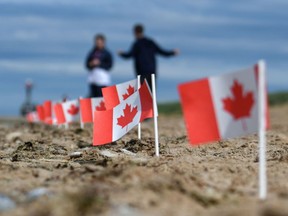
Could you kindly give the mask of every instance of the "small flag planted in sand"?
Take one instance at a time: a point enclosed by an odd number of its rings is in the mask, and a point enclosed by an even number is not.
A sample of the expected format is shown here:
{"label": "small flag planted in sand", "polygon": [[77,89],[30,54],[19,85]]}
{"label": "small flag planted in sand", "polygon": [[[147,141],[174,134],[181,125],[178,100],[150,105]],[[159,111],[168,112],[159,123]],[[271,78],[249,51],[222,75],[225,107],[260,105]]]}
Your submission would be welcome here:
{"label": "small flag planted in sand", "polygon": [[130,96],[112,109],[104,111],[94,111],[94,124],[93,141],[93,145],[101,145],[110,143],[119,139],[132,129],[135,126],[140,122],[147,118],[153,117],[153,102],[151,92],[146,81],[142,85],[139,90],[135,92]]}
{"label": "small flag planted in sand", "polygon": [[60,124],[64,124],[68,126],[69,123],[79,121],[79,101],[77,100],[71,100],[61,103],[55,104],[54,109],[55,114],[57,119],[57,123]]}
{"label": "small flag planted in sand", "polygon": [[259,136],[259,199],[266,199],[266,167],[265,150],[266,152],[265,130],[268,125],[268,118],[267,93],[265,87],[265,61],[260,61],[256,66],[247,69],[225,75],[211,77],[186,83],[180,84],[178,88],[188,135],[190,143],[193,145],[201,144],[222,139],[237,137],[258,132]]}
{"label": "small flag planted in sand", "polygon": [[179,85],[179,92],[189,139],[192,145],[202,144],[208,142],[250,134],[257,132],[259,127],[258,123],[259,117],[259,97],[257,84],[258,74],[259,74],[256,66],[233,73],[221,75],[185,83]]}
{"label": "small flag planted in sand", "polygon": [[93,123],[93,119],[94,111],[102,111],[106,110],[106,109],[103,97],[100,97],[96,98],[81,98],[80,101],[81,123]]}
{"label": "small flag planted in sand", "polygon": [[[141,85],[140,76],[139,74],[137,77],[137,81],[136,79],[132,80],[122,83],[113,86],[102,88],[102,91],[106,107],[106,109],[111,109],[113,108],[126,99],[130,96],[136,91],[140,88]],[[138,138],[140,141],[141,137],[141,123],[139,123],[138,126]]]}
{"label": "small flag planted in sand", "polygon": [[132,95],[138,88],[138,83],[137,79],[135,79],[129,81],[112,86],[102,88],[102,91],[106,107],[106,109],[111,109],[113,108]]}

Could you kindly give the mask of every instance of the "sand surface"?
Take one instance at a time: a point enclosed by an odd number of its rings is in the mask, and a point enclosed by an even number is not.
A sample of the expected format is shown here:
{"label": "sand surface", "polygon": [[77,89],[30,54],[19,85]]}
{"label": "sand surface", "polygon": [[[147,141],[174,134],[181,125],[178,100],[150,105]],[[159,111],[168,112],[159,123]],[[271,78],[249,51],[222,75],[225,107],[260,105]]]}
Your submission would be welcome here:
{"label": "sand surface", "polygon": [[[257,200],[258,186],[258,163],[257,136],[253,135],[249,137],[233,139],[192,148],[188,143],[182,116],[160,116],[159,122],[160,146],[160,158],[154,157],[153,121],[143,123],[142,141],[137,141],[137,131],[134,130],[115,143],[99,147],[92,147],[92,130],[89,125],[82,131],[78,125],[74,125],[68,130],[42,125],[31,125],[19,120],[1,119],[0,124],[0,194],[10,197],[16,204],[16,208],[1,213],[4,215],[46,215],[115,215],[120,216],[163,215],[222,215],[240,216],[247,215],[288,215],[288,105],[271,108],[271,128],[267,134],[267,143],[268,199],[263,202]],[[32,196],[30,192],[36,189],[37,193]]]}

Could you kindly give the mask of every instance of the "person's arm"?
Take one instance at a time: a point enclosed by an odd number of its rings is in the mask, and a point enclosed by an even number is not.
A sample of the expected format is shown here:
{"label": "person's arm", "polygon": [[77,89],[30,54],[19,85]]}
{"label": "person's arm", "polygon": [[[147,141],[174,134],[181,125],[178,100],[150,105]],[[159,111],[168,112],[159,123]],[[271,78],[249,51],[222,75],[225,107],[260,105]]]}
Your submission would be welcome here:
{"label": "person's arm", "polygon": [[98,62],[94,62],[92,61],[96,61],[98,60],[93,60],[93,50],[91,50],[88,55],[86,59],[86,64],[85,62],[86,67],[88,70],[92,70],[97,64],[96,63]]}
{"label": "person's arm", "polygon": [[123,57],[124,58],[130,58],[134,56],[135,54],[135,42],[130,49],[130,50],[126,52],[120,51],[118,52],[119,56]]}
{"label": "person's arm", "polygon": [[162,49],[159,45],[154,42],[152,43],[154,43],[154,47],[155,47],[157,53],[163,56],[169,57],[170,56],[176,55],[178,53],[174,50],[168,50]]}
{"label": "person's arm", "polygon": [[88,56],[87,54],[85,65],[88,70],[91,70],[92,69],[90,64],[91,58],[91,52],[89,52]]}

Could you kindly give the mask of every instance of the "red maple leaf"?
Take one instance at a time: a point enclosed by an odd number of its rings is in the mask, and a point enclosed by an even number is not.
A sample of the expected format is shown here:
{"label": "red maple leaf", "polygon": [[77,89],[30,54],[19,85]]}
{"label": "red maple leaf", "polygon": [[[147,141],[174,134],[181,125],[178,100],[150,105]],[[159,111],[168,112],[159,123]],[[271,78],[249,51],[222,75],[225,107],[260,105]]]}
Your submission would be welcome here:
{"label": "red maple leaf", "polygon": [[102,111],[106,110],[105,104],[103,100],[102,99],[98,106],[96,106],[96,111]]}
{"label": "red maple leaf", "polygon": [[231,98],[229,97],[222,99],[222,101],[224,105],[224,110],[231,114],[235,120],[237,120],[242,119],[243,130],[244,129],[246,131],[247,127],[244,121],[243,122],[243,118],[249,118],[251,115],[251,110],[254,104],[254,101],[253,92],[251,91],[244,93],[243,89],[243,85],[236,80],[235,79],[231,88],[231,93],[232,91],[233,97]]}
{"label": "red maple leaf", "polygon": [[131,109],[131,105],[126,104],[126,105],[123,111],[123,115],[122,115],[118,118],[117,119],[117,124],[123,128],[133,121],[134,118],[138,111],[137,106],[135,106],[135,107]]}
{"label": "red maple leaf", "polygon": [[122,94],[123,100],[124,100],[128,98],[130,96],[135,92],[135,90],[133,86],[129,85],[127,89],[126,88],[126,92],[123,96]]}
{"label": "red maple leaf", "polygon": [[70,115],[74,115],[78,114],[79,110],[79,107],[78,107],[73,104],[72,104],[68,110],[68,112]]}

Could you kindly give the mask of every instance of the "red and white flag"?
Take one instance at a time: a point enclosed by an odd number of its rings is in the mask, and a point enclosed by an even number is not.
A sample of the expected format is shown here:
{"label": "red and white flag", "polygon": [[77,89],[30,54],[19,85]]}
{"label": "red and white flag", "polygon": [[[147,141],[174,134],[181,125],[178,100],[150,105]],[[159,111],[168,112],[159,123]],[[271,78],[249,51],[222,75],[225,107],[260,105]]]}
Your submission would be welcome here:
{"label": "red and white flag", "polygon": [[57,119],[57,124],[71,123],[72,122],[79,121],[79,101],[77,100],[72,100],[61,103],[59,103],[55,104],[54,109],[55,114]]}
{"label": "red and white flag", "polygon": [[92,123],[93,121],[94,110],[95,111],[102,111],[106,110],[106,109],[103,97],[100,97],[96,98],[86,98],[80,99],[80,103],[81,121],[84,123]]}
{"label": "red and white flag", "polygon": [[100,145],[110,143],[119,139],[132,129],[132,128],[145,119],[153,117],[153,102],[150,89],[149,88],[146,81],[141,85],[141,88],[133,94],[112,109],[104,111],[95,111],[94,116],[93,142],[93,145]]}
{"label": "red and white flag", "polygon": [[125,100],[135,92],[137,91],[138,87],[137,83],[137,79],[135,79],[123,83],[108,87],[102,88],[102,91],[105,103],[106,109],[112,109],[123,101]]}
{"label": "red and white flag", "polygon": [[31,112],[26,115],[26,120],[30,123],[40,122],[39,121],[38,114],[35,110],[34,112]]}
{"label": "red and white flag", "polygon": [[[258,128],[258,108],[259,104],[258,89],[257,85],[258,81],[258,66],[256,66],[236,72],[207,78],[181,84],[178,87],[187,130],[189,139],[191,144],[199,144],[227,138],[231,138],[257,132]],[[266,108],[267,117],[266,121],[268,126],[268,105]]]}

